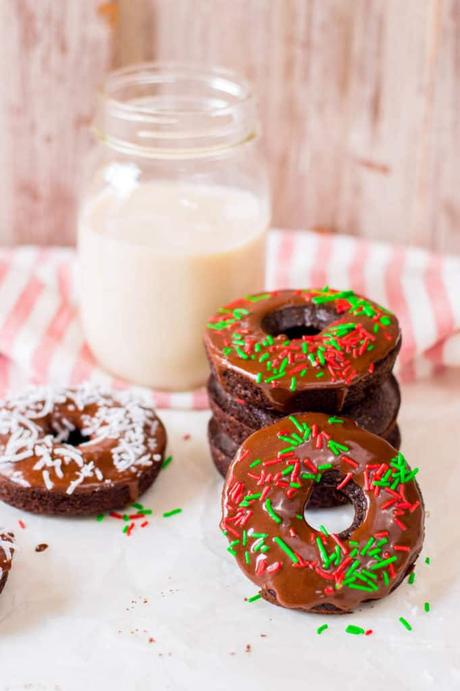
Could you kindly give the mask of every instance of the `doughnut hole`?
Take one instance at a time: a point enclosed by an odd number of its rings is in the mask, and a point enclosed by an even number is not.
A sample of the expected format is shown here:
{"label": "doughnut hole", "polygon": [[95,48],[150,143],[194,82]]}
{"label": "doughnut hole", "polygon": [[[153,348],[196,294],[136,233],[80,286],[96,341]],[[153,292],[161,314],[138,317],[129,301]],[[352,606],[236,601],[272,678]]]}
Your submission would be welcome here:
{"label": "doughnut hole", "polygon": [[48,429],[44,430],[47,434],[51,434],[56,440],[58,442],[64,443],[77,448],[80,445],[90,441],[90,437],[82,433],[81,429],[77,427],[68,431],[62,426],[52,422]]}
{"label": "doughnut hole", "polygon": [[79,446],[79,445],[90,441],[90,437],[86,436],[87,435],[82,434],[81,430],[77,429],[73,429],[75,430],[70,431],[68,438],[64,442],[75,447]]}
{"label": "doughnut hole", "polygon": [[[351,480],[342,490],[337,490],[336,486],[343,480],[344,475],[337,471],[330,471],[323,474],[321,481],[315,485],[313,491],[305,505],[303,513],[304,519],[309,526],[317,530],[323,525],[330,533],[334,533],[345,539],[363,522],[366,512],[367,502],[363,490]],[[328,508],[319,508],[325,504]]]}
{"label": "doughnut hole", "polygon": [[302,306],[288,307],[274,311],[266,315],[263,319],[261,325],[264,332],[272,336],[284,335],[291,340],[295,339],[299,339],[305,336],[314,336],[321,332],[326,326],[337,318],[336,314],[322,307],[308,305]]}

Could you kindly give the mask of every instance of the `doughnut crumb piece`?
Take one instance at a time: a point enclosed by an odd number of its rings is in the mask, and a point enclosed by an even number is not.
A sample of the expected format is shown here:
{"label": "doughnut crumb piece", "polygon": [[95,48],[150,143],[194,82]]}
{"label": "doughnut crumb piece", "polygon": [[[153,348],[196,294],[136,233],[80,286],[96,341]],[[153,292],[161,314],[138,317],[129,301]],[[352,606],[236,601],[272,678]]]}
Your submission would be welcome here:
{"label": "doughnut crumb piece", "polygon": [[[383,439],[358,427],[355,422],[342,416],[313,413],[297,413],[255,432],[240,447],[229,469],[223,492],[221,527],[229,543],[228,550],[243,571],[259,588],[261,596],[269,602],[283,607],[324,614],[349,613],[365,602],[383,599],[396,588],[412,570],[423,544],[424,532],[424,504],[416,479],[418,468],[411,469],[403,455]],[[324,525],[317,531],[305,520],[305,509],[318,493],[341,493],[354,507],[355,514],[351,526],[339,533],[330,533]]]}
{"label": "doughnut crumb piece", "polygon": [[6,584],[12,564],[14,549],[14,535],[0,528],[0,593],[1,593]]}
{"label": "doughnut crumb piece", "polygon": [[0,499],[18,508],[36,513],[62,515],[90,515],[121,508],[137,499],[152,484],[161,468],[166,445],[166,433],[163,425],[153,409],[128,391],[110,391],[97,386],[86,384],[78,387],[66,388],[36,387],[3,402],[0,411]]}

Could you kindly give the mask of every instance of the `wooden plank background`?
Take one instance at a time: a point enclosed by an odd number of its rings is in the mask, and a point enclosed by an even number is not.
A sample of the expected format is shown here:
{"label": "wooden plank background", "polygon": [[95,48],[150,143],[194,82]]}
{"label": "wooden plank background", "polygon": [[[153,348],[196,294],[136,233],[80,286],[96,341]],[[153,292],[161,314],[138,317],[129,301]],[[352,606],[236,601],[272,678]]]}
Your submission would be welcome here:
{"label": "wooden plank background", "polygon": [[213,0],[66,0],[0,0],[0,43],[3,52],[0,68],[0,162],[3,178],[0,188],[0,242],[70,243],[74,240],[79,169],[90,142],[88,131],[97,88],[109,68],[147,59],[175,59],[222,65],[239,70],[252,80],[260,98],[264,135],[263,142],[269,163],[274,193],[274,224],[285,227],[325,229],[426,246],[438,250],[460,252],[460,0]]}

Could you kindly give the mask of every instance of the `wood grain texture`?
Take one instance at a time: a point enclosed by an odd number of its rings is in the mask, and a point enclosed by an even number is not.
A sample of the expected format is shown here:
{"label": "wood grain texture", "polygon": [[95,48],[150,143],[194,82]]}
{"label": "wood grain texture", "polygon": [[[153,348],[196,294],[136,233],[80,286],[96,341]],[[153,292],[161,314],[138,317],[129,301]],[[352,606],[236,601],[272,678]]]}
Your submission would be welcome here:
{"label": "wood grain texture", "polygon": [[111,4],[87,0],[59,2],[55,0],[0,0],[0,44],[2,48],[0,106],[0,162],[2,173],[0,208],[0,233],[3,240],[8,242],[71,243],[75,233],[75,217],[79,170],[82,158],[88,147],[89,139],[88,128],[95,102],[95,92],[111,62]]}
{"label": "wood grain texture", "polygon": [[109,66],[153,59],[219,64],[238,70],[252,80],[259,96],[265,148],[274,192],[274,223],[284,227],[325,229],[421,245],[445,251],[460,250],[460,0],[193,0],[84,0],[61,2],[54,0],[0,0],[0,39],[4,55],[0,96],[0,157],[4,178],[0,193],[0,238],[12,241],[69,242],[73,237],[77,171],[88,144],[86,125],[90,119],[98,83]]}
{"label": "wood grain texture", "polygon": [[222,0],[149,0],[154,17],[151,55],[158,59],[177,59],[222,64],[239,70],[252,79],[259,94],[265,136],[264,143],[271,170],[276,225],[287,227],[313,227],[423,245],[442,250],[460,250],[460,188],[456,183],[460,175],[459,101],[460,97],[460,2],[456,0],[286,0],[233,0],[232,4]]}

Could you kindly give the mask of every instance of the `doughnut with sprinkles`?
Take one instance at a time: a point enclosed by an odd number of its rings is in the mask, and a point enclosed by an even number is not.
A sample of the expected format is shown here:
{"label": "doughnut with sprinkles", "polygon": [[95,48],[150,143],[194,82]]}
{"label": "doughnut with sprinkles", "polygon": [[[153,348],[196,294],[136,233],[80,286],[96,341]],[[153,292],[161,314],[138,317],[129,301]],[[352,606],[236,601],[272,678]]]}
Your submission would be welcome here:
{"label": "doughnut with sprinkles", "polygon": [[[350,613],[364,602],[381,599],[394,590],[411,571],[422,547],[424,532],[424,504],[416,479],[417,469],[411,469],[403,455],[381,438],[358,427],[352,420],[320,413],[301,413],[292,415],[254,433],[242,444],[229,470],[223,492],[221,527],[229,542],[228,550],[243,571],[260,589],[261,596],[270,602],[284,607],[319,613]],[[312,528],[304,519],[304,510],[317,487],[343,492],[355,507],[355,518],[349,528],[337,534]]]}
{"label": "doughnut with sprinkles", "polygon": [[391,312],[350,290],[338,291],[326,287],[322,289],[286,290],[249,295],[223,307],[208,322],[204,340],[212,373],[225,390],[253,405],[288,412],[307,409],[339,412],[346,406],[363,399],[371,387],[377,386],[390,374],[401,345],[401,334],[397,319]]}
{"label": "doughnut with sprinkles", "polygon": [[0,499],[19,508],[36,513],[79,515],[99,513],[122,507],[138,498],[154,481],[161,467],[166,445],[166,432],[155,412],[128,392],[112,392],[87,384],[72,388],[32,388],[17,396],[3,402],[0,408]]}

